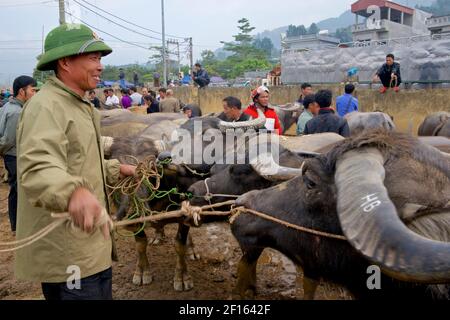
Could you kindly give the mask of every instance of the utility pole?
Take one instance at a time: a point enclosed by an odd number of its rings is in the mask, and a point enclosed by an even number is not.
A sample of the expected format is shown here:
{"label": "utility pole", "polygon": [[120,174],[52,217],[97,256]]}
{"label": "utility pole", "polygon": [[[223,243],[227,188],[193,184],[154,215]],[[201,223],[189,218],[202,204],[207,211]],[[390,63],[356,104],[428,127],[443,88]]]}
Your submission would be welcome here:
{"label": "utility pole", "polygon": [[190,72],[192,76],[193,68],[193,40],[191,36],[189,39],[189,47],[190,63]]}
{"label": "utility pole", "polygon": [[177,56],[178,70],[178,74],[180,74],[181,70],[181,63],[180,48],[180,44],[178,40],[173,39],[169,39],[167,42],[168,46],[168,51],[170,52],[169,44],[173,44],[177,46]]}
{"label": "utility pole", "polygon": [[164,0],[161,0],[162,20],[162,46],[163,66],[163,87],[166,87],[167,85],[167,68],[166,53],[166,49],[165,30],[164,9]]}
{"label": "utility pole", "polygon": [[177,50],[178,64],[178,76],[180,75],[181,71],[181,64],[180,49],[180,45],[179,41],[176,41],[177,46]]}
{"label": "utility pole", "polygon": [[66,23],[65,14],[65,0],[59,0],[59,21],[60,25],[64,24]]}

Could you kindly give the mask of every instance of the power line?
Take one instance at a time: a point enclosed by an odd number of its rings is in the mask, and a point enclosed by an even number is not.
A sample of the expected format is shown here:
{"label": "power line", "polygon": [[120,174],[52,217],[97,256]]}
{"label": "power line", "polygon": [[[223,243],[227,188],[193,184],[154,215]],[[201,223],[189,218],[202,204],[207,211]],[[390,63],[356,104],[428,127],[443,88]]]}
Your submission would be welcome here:
{"label": "power line", "polygon": [[[83,0],[80,0],[83,2],[115,18],[134,26],[142,29],[148,31],[161,35],[162,35],[162,33],[136,24],[132,22],[130,22],[105,10],[87,1]],[[185,37],[181,37],[167,34],[166,35],[174,38],[185,39],[187,39]],[[74,1],[78,3],[76,0],[74,0]]]}
{"label": "power line", "polygon": [[105,16],[87,7],[75,0],[73,0],[74,2],[78,4],[82,7],[88,10],[96,15],[101,17],[106,20],[131,32],[138,34],[142,36],[156,40],[162,40],[159,38],[153,37],[140,32],[129,28],[112,20]]}
{"label": "power line", "polygon": [[113,35],[100,29],[89,24],[81,19],[66,11],[65,13],[81,22],[82,23],[98,31],[108,35],[109,36],[113,37],[113,38],[122,42],[127,43],[134,46],[147,50],[149,50],[149,48],[148,47],[144,47],[142,46],[126,40],[124,40]]}

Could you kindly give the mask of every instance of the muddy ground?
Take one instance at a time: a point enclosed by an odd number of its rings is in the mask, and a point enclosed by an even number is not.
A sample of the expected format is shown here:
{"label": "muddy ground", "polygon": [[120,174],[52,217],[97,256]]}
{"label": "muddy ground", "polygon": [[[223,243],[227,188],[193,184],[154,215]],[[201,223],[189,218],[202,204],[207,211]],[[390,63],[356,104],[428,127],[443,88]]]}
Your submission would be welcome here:
{"label": "muddy ground", "polygon": [[[132,281],[136,257],[134,246],[134,239],[116,235],[119,258],[119,262],[113,264],[113,295],[115,299],[155,300],[166,299],[204,300],[213,299],[227,300],[231,298],[232,290],[235,285],[237,264],[241,255],[240,248],[231,233],[227,223],[214,223],[191,229],[196,251],[201,254],[201,259],[196,261],[188,261],[188,267],[194,282],[194,288],[186,292],[176,292],[173,288],[173,276],[175,265],[175,256],[174,241],[177,225],[166,226],[166,239],[164,243],[156,246],[149,245],[147,251],[152,269],[153,281],[150,285],[142,286],[135,286]],[[285,299],[302,299],[303,293],[301,281],[302,275],[290,261],[279,253],[273,250],[266,249],[259,260],[257,272],[258,278],[256,299],[276,300]],[[29,283],[15,280],[13,273],[13,253],[0,253],[0,299],[43,299],[39,284]],[[0,182],[0,242],[10,241],[14,240],[11,234],[7,210],[8,185]],[[338,286],[322,283],[318,289],[316,298],[321,299],[350,299],[348,292]],[[151,238],[154,233],[149,227],[146,234]],[[1,163],[0,172],[4,169]]]}

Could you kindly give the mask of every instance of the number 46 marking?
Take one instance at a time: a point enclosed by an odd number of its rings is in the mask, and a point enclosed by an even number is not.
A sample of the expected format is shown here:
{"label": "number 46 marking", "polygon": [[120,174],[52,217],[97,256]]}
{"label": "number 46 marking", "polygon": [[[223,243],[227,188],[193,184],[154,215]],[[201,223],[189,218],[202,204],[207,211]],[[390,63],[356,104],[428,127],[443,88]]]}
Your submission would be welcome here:
{"label": "number 46 marking", "polygon": [[367,213],[368,213],[372,212],[375,208],[381,205],[381,202],[377,196],[376,192],[375,194],[371,194],[365,197],[364,197],[360,199],[366,201],[359,207],[363,208],[363,211]]}

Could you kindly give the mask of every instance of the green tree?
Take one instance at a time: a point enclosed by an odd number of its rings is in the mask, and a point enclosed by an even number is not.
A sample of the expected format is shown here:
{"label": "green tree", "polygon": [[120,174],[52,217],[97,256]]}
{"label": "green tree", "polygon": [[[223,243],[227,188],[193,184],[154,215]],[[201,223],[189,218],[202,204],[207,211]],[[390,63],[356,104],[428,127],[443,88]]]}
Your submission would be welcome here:
{"label": "green tree", "polygon": [[253,46],[253,38],[250,34],[255,28],[250,26],[249,19],[243,18],[238,21],[238,25],[239,33],[233,36],[235,40],[234,42],[227,42],[221,41],[224,45],[224,50],[229,51],[233,53],[232,57],[236,58],[240,60],[244,60],[250,58],[264,58],[264,53],[262,50],[258,49]]}
{"label": "green tree", "polygon": [[342,42],[340,43],[345,43],[352,42],[352,36],[351,27],[346,27],[348,28],[338,28],[335,33],[334,36],[340,40]]}
{"label": "green tree", "polygon": [[450,1],[448,0],[437,0],[430,6],[418,6],[417,5],[418,9],[428,12],[432,13],[434,15],[440,16],[442,15],[446,15],[450,14]]}
{"label": "green tree", "polygon": [[254,59],[247,59],[235,65],[230,75],[232,79],[233,78],[239,77],[247,71],[266,70],[271,68],[271,67],[270,63],[266,60]]}
{"label": "green tree", "polygon": [[308,30],[306,29],[304,25],[295,26],[293,25],[289,25],[286,33],[287,37],[295,37],[302,36],[308,34]]}
{"label": "green tree", "polygon": [[253,44],[256,48],[261,50],[265,53],[267,58],[270,58],[273,54],[274,50],[274,46],[273,43],[270,38],[266,37],[262,38],[264,39],[258,39],[254,40]]}
{"label": "green tree", "polygon": [[309,26],[307,34],[312,35],[318,34],[320,30],[316,24],[314,23],[312,23],[310,27]]}
{"label": "green tree", "polygon": [[[36,69],[34,69],[33,72],[33,78],[41,83],[44,83],[49,77],[54,75],[54,72],[52,71],[39,71]],[[39,61],[42,55],[38,55],[36,58],[38,62]]]}
{"label": "green tree", "polygon": [[215,53],[210,50],[205,50],[201,52],[201,63],[202,65],[210,75],[219,75],[219,73],[217,70],[218,61],[214,54]]}

